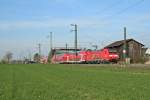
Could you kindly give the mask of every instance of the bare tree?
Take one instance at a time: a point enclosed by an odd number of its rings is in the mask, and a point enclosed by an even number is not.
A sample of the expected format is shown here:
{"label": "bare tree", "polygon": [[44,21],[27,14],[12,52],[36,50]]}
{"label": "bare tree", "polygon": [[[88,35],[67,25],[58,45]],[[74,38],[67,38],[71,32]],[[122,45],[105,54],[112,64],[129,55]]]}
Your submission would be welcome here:
{"label": "bare tree", "polygon": [[4,57],[4,59],[7,63],[11,63],[10,62],[13,56],[13,53],[9,52],[7,52]]}

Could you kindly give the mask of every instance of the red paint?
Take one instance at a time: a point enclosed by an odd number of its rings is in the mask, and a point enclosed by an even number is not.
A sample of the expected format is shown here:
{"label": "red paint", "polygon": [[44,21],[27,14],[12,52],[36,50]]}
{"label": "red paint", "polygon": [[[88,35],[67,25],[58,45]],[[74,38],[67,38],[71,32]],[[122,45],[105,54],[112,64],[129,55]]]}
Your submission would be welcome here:
{"label": "red paint", "polygon": [[108,62],[113,61],[117,61],[119,58],[118,54],[114,53],[110,53],[108,49],[104,49],[95,51],[87,50],[83,50],[77,53],[79,54],[76,56],[75,53],[67,53],[56,55],[55,54],[52,58],[52,62],[59,63],[72,63],[77,61],[79,63],[85,62],[100,61],[110,61]]}

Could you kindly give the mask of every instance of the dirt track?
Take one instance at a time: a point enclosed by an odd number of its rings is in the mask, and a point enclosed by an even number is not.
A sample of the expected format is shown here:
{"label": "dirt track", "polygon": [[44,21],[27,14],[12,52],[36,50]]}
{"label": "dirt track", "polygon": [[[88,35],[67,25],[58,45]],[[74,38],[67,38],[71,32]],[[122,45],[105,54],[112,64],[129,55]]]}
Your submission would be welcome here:
{"label": "dirt track", "polygon": [[144,64],[150,64],[150,61],[149,61]]}

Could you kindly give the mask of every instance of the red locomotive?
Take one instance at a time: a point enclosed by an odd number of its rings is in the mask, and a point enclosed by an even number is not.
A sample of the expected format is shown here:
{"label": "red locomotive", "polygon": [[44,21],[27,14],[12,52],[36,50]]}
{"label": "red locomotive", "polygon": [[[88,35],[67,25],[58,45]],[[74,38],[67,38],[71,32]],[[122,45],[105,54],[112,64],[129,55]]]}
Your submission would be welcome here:
{"label": "red locomotive", "polygon": [[116,52],[111,52],[111,50],[110,50],[106,48],[105,49],[99,50],[82,50],[78,49],[76,53],[74,49],[53,49],[52,51],[52,55],[51,62],[54,63],[66,63],[66,64],[70,63],[74,63],[89,64],[96,64],[110,62],[115,62],[116,64],[117,60],[118,62],[119,56]]}

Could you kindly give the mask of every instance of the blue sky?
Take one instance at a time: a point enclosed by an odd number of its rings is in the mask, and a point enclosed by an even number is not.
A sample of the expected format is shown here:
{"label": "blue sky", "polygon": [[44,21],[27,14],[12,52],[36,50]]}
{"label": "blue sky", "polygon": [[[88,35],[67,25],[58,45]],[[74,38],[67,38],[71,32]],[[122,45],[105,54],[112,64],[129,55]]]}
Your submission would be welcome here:
{"label": "blue sky", "polygon": [[141,42],[147,46],[145,47],[150,47],[150,36],[149,32],[150,22],[150,6],[149,8],[150,0],[0,0],[0,47],[1,45],[0,52],[0,58],[2,58],[4,54],[8,51],[12,51],[14,53],[14,57],[18,59],[24,56],[28,56],[29,52],[34,53],[38,51],[37,46],[38,42],[42,44],[42,54],[46,55],[48,53],[49,45],[49,40],[50,39],[46,38],[50,31],[54,32],[53,33],[53,39],[55,47],[63,47],[67,42],[69,46],[73,46],[74,38],[74,33],[69,31],[73,28],[69,25],[73,23],[78,24],[78,29],[79,47],[89,47],[93,44],[97,44],[100,48],[114,41],[123,39],[123,26],[127,26],[128,38],[133,38]]}

